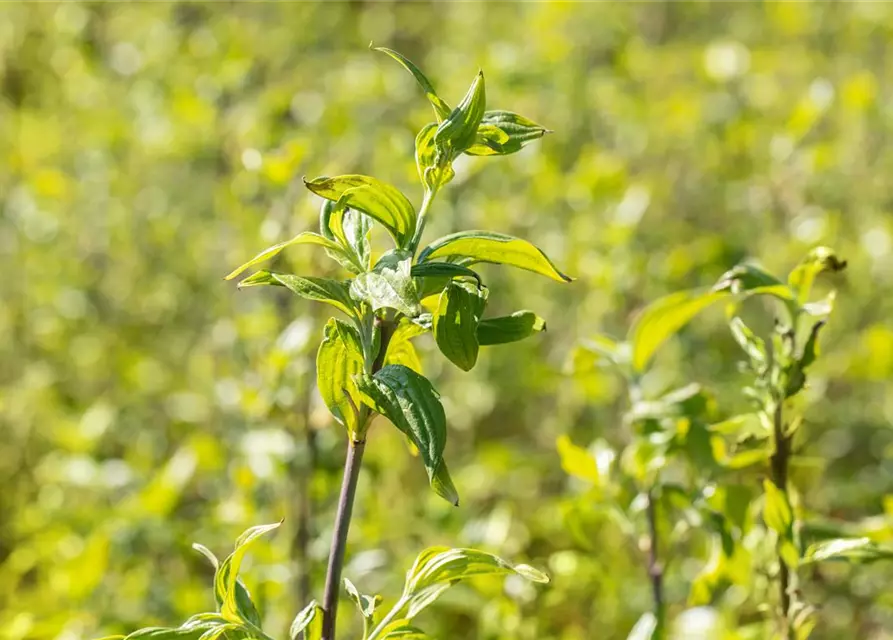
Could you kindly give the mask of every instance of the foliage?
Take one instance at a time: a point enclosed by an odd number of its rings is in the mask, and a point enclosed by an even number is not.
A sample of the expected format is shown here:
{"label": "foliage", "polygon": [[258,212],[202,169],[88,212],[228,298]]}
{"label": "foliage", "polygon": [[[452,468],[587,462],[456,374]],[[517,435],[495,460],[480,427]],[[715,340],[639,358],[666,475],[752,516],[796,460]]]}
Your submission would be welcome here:
{"label": "foliage", "polygon": [[[0,455],[0,635],[15,640],[84,639],[184,621],[196,611],[215,611],[210,568],[188,548],[194,539],[222,551],[250,524],[285,520],[275,535],[258,539],[242,565],[266,632],[285,639],[296,611],[320,594],[343,462],[344,433],[316,389],[315,362],[329,315],[352,325],[335,307],[305,302],[285,287],[230,288],[219,276],[269,245],[319,230],[319,200],[300,179],[370,173],[404,193],[419,208],[414,136],[438,117],[410,74],[364,47],[370,40],[399,49],[422,67],[452,109],[482,66],[492,107],[508,107],[556,131],[505,159],[459,155],[426,223],[426,241],[464,229],[494,230],[531,241],[577,280],[566,287],[531,272],[481,262],[468,266],[490,289],[475,366],[468,374],[440,355],[430,330],[412,338],[415,325],[401,324],[388,350],[394,361],[423,374],[439,392],[450,430],[445,454],[462,509],[428,491],[425,464],[407,453],[405,435],[378,419],[364,460],[345,571],[363,593],[400,597],[404,570],[427,545],[489,549],[544,569],[553,580],[544,590],[512,577],[475,580],[452,588],[413,622],[436,638],[469,637],[484,640],[624,639],[652,604],[644,541],[646,513],[628,484],[622,512],[608,505],[628,447],[635,436],[622,375],[596,364],[592,350],[572,348],[602,333],[625,338],[646,305],[676,292],[710,287],[733,265],[759,259],[764,272],[782,277],[813,247],[826,244],[850,261],[845,273],[818,276],[812,301],[839,292],[803,389],[790,399],[791,416],[801,416],[790,479],[802,550],[844,551],[857,561],[800,562],[800,598],[817,609],[812,638],[884,638],[891,626],[893,562],[868,557],[892,542],[893,361],[889,114],[888,64],[893,8],[885,3],[472,3],[84,4],[6,3],[0,23],[0,260],[8,276],[0,284],[0,425],[5,445]],[[694,452],[726,461],[714,482],[693,482],[686,451],[674,450],[668,462],[678,484],[665,490],[657,507],[670,635],[711,628],[744,638],[755,621],[776,621],[777,583],[765,575],[778,555],[770,535],[751,554],[725,557],[720,522],[686,508],[694,495],[736,523],[730,535],[740,550],[740,529],[764,530],[761,501],[764,433],[756,408],[740,391],[757,382],[722,313],[728,298],[695,317],[656,350],[638,381],[649,402],[696,380],[707,399]],[[346,280],[333,247],[302,239],[253,269]],[[548,321],[548,330],[510,347],[486,347],[486,324],[527,308]],[[764,294],[743,302],[737,317],[769,346],[780,303]],[[555,443],[563,435],[591,460],[580,472],[605,478],[604,486],[565,474]],[[394,243],[378,224],[355,260],[366,265]],[[345,598],[338,631],[359,638],[364,620]],[[604,357],[631,364],[632,354],[596,342]],[[434,162],[433,127],[426,127],[421,164]],[[728,581],[753,582],[745,594]]]}

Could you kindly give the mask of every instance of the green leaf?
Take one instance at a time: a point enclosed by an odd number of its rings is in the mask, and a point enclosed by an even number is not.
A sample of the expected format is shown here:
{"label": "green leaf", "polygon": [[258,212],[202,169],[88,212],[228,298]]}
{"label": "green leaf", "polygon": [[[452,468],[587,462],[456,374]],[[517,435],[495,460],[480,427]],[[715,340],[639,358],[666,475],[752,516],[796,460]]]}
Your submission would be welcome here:
{"label": "green leaf", "polygon": [[410,317],[419,315],[422,311],[415,285],[411,275],[412,255],[406,251],[396,250],[384,254],[378,261],[372,271],[360,275],[350,284],[350,294],[354,300],[366,302],[375,310],[386,308],[392,308]]}
{"label": "green leaf", "polygon": [[517,152],[528,143],[544,136],[549,130],[524,117],[512,112],[503,110],[492,110],[484,112],[474,145],[465,151],[470,155],[507,155]]}
{"label": "green leaf", "polygon": [[318,389],[324,402],[338,422],[345,426],[351,438],[355,438],[360,427],[355,407],[359,399],[354,377],[364,371],[364,360],[361,339],[355,328],[334,318],[330,318],[325,327],[323,340],[318,350],[316,364]]}
{"label": "green leaf", "polygon": [[769,479],[763,479],[765,501],[763,511],[763,519],[767,526],[778,533],[782,540],[790,539],[793,520],[792,510],[786,494],[783,490],[779,488]]}
{"label": "green leaf", "polygon": [[308,277],[273,272],[266,270],[262,270],[255,273],[240,282],[238,286],[242,288],[268,285],[285,287],[301,297],[311,300],[324,302],[333,306],[340,310],[350,317],[357,317],[353,301],[350,296],[349,287],[346,283],[326,278]]}
{"label": "green leaf", "polygon": [[455,233],[438,239],[420,253],[418,262],[422,263],[437,259],[446,260],[467,266],[480,262],[486,262],[513,266],[540,274],[561,282],[571,282],[571,278],[560,272],[543,252],[525,240],[502,234],[476,230]]}
{"label": "green leaf", "polygon": [[413,75],[419,85],[423,90],[426,96],[433,108],[438,121],[439,122],[448,117],[452,110],[436,93],[432,85],[423,73],[409,60],[401,54],[388,48],[382,47],[374,47],[373,50],[382,52],[390,56],[400,64]]}
{"label": "green leaf", "polygon": [[505,344],[522,340],[537,333],[546,331],[546,321],[531,311],[521,310],[507,316],[483,319],[478,325],[477,330],[478,343],[482,346]]}
{"label": "green leaf", "polygon": [[846,268],[847,262],[838,258],[834,251],[827,247],[820,246],[814,249],[802,260],[800,264],[791,271],[788,278],[788,283],[796,294],[797,302],[802,305],[807,303],[816,277],[823,272],[839,272]]}
{"label": "green leaf", "polygon": [[411,275],[416,278],[439,277],[455,278],[456,277],[470,277],[475,279],[479,287],[483,286],[479,275],[474,271],[464,266],[457,264],[445,262],[425,262],[425,263],[413,265],[411,269]]}
{"label": "green leaf", "polygon": [[369,236],[373,223],[372,218],[355,209],[346,208],[335,211],[329,218],[330,230],[338,242],[343,248],[344,252],[358,269],[353,269],[357,274],[368,270],[371,260],[371,248]]}
{"label": "green leaf", "polygon": [[477,131],[484,114],[486,103],[486,93],[483,72],[479,71],[464,97],[457,107],[440,123],[434,135],[434,145],[442,153],[447,153],[451,160],[474,144]]}
{"label": "green leaf", "polygon": [[367,625],[373,623],[374,614],[377,607],[380,603],[382,599],[380,595],[372,596],[360,594],[353,583],[347,578],[343,579],[345,589],[349,596],[354,602],[366,622]]}
{"label": "green leaf", "polygon": [[728,294],[723,292],[691,290],[674,293],[659,299],[645,308],[635,321],[630,331],[630,340],[633,350],[633,368],[640,373],[646,368],[656,350],[670,337],[681,329],[696,315]]}
{"label": "green leaf", "polygon": [[213,552],[205,546],[199,543],[193,543],[192,548],[208,559],[215,571],[219,568],[219,562],[217,558]]}
{"label": "green leaf", "polygon": [[209,623],[185,625],[174,628],[150,627],[138,630],[124,637],[127,640],[198,640],[203,637],[205,633],[212,631],[219,628],[226,628],[227,624],[208,622]]}
{"label": "green leaf", "polygon": [[419,451],[433,488],[443,497],[449,500],[454,497],[442,494],[442,483],[436,483],[435,479],[443,477],[440,468],[443,464],[442,456],[446,441],[446,417],[437,392],[428,380],[404,365],[387,365],[373,375],[364,374],[357,378],[358,391],[364,403],[377,412],[387,418],[412,441]]}
{"label": "green leaf", "polygon": [[307,188],[324,198],[335,201],[342,207],[348,207],[361,211],[383,225],[392,235],[399,248],[404,248],[410,241],[415,231],[416,221],[416,213],[412,204],[397,188],[371,177],[353,174],[330,178],[322,177],[309,181],[304,180]]}
{"label": "green leaf", "polygon": [[826,540],[812,545],[808,548],[801,561],[804,564],[835,560],[840,560],[854,562],[869,562],[879,560],[893,560],[893,545],[881,545],[866,537],[860,538],[841,538]]}
{"label": "green leaf", "polygon": [[318,640],[322,634],[322,608],[314,600],[298,613],[290,626],[289,635],[290,640],[297,640],[301,632],[305,632],[305,640]]}
{"label": "green leaf", "polygon": [[799,366],[803,371],[810,366],[815,360],[819,353],[818,344],[818,336],[822,328],[826,325],[825,320],[815,323],[811,329],[810,334],[803,348],[803,351],[799,359]]}
{"label": "green leaf", "polygon": [[322,246],[331,251],[340,252],[341,248],[338,244],[318,234],[310,232],[302,232],[289,240],[279,243],[268,248],[258,254],[253,258],[240,266],[227,275],[225,279],[230,280],[236,277],[248,269],[277,255],[286,248],[293,245],[308,244],[313,244]]}
{"label": "green leaf", "polygon": [[451,281],[441,294],[438,307],[433,314],[433,334],[440,351],[454,364],[464,371],[468,371],[476,364],[479,348],[477,337],[477,327],[487,302],[487,290],[479,288],[475,284]]}
{"label": "green leaf", "polygon": [[240,597],[237,589],[238,575],[242,560],[250,545],[261,536],[279,527],[282,522],[256,526],[248,529],[237,539],[234,552],[222,562],[215,575],[215,593],[223,593],[223,601],[220,607],[220,613],[222,617],[231,622],[239,623],[248,622],[256,625],[260,625],[260,619],[250,599],[246,602]]}
{"label": "green leaf", "polygon": [[437,148],[435,141],[435,135],[439,126],[433,123],[429,123],[419,131],[415,143],[415,158],[420,179],[428,191],[436,191],[451,181],[455,176],[450,155],[443,150]]}
{"label": "green leaf", "polygon": [[386,633],[383,637],[384,640],[431,640],[431,637],[418,628],[413,626],[406,620],[400,620],[397,624],[389,625],[386,629]]}
{"label": "green leaf", "polygon": [[593,456],[585,449],[574,444],[567,435],[561,435],[557,440],[557,447],[561,462],[562,469],[569,475],[598,485],[601,479],[597,463]]}
{"label": "green leaf", "polygon": [[784,301],[793,300],[794,294],[789,287],[775,277],[758,266],[750,263],[744,263],[734,267],[722,275],[714,287],[714,291],[725,291],[736,295],[743,294],[765,294],[777,297]]}
{"label": "green leaf", "polygon": [[473,549],[451,549],[444,547],[431,547],[421,553],[408,573],[403,596],[401,600],[406,603],[406,619],[411,619],[432,602],[445,590],[459,581],[482,575],[518,575],[533,582],[548,583],[549,579],[545,574],[527,564],[512,565],[499,557],[489,553]]}
{"label": "green leaf", "polygon": [[427,332],[425,328],[403,317],[391,337],[384,360],[384,365],[393,364],[403,365],[418,373],[422,373],[421,363],[417,353],[411,341],[412,338]]}
{"label": "green leaf", "polygon": [[765,343],[762,339],[755,335],[751,329],[738,317],[733,317],[729,323],[731,331],[735,340],[753,362],[759,365],[765,364],[767,359],[767,353]]}
{"label": "green leaf", "polygon": [[598,334],[591,338],[581,341],[579,348],[583,351],[594,356],[593,364],[602,364],[607,363],[619,367],[626,367],[630,364],[631,356],[631,346],[626,342],[620,342],[610,336],[603,334]]}

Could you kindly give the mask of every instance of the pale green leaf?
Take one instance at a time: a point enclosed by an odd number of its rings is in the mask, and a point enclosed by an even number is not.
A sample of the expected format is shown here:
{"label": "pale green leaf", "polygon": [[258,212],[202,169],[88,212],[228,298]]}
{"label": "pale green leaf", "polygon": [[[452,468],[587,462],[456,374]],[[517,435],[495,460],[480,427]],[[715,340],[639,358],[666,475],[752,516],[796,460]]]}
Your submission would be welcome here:
{"label": "pale green leaf", "polygon": [[879,560],[893,560],[893,545],[882,545],[866,537],[859,538],[841,538],[826,540],[812,545],[808,548],[801,562],[805,564],[835,560],[840,560],[852,562],[869,562]]}
{"label": "pale green leaf", "polygon": [[627,640],[651,640],[657,638],[658,621],[654,614],[650,612],[646,612],[640,617],[627,637]]}
{"label": "pale green leaf", "polygon": [[388,419],[411,440],[418,449],[432,485],[436,478],[441,478],[439,469],[443,462],[442,456],[446,441],[446,420],[444,411],[439,399],[439,395],[428,380],[408,367],[401,365],[387,365],[372,376],[365,374],[357,377],[357,385],[360,396],[365,404]]}
{"label": "pale green leaf", "polygon": [[436,93],[432,85],[425,75],[408,59],[400,53],[385,47],[375,47],[372,49],[385,53],[395,60],[411,73],[425,93],[435,112],[438,122],[448,117],[452,110]]}
{"label": "pale green leaf", "polygon": [[420,179],[427,190],[436,191],[451,181],[455,176],[450,155],[446,150],[438,149],[435,143],[435,136],[437,129],[437,124],[430,123],[419,131],[415,143],[415,160]]}
{"label": "pale green leaf", "polygon": [[383,225],[392,235],[399,249],[405,247],[411,239],[415,231],[416,221],[416,213],[412,204],[397,188],[369,176],[352,174],[329,178],[324,176],[304,183],[307,188],[324,198],[335,201],[342,207],[348,207],[361,211]]}
{"label": "pale green leaf", "polygon": [[239,570],[243,559],[251,544],[261,536],[279,527],[281,522],[272,524],[255,526],[247,530],[237,539],[234,552],[227,557],[220,565],[215,575],[215,592],[223,593],[223,601],[220,607],[221,616],[232,622],[239,623],[247,621],[256,624],[260,623],[257,613],[249,599],[247,603],[240,597],[237,587]]}
{"label": "pale green leaf", "polygon": [[393,364],[398,364],[406,366],[420,374],[422,373],[421,362],[411,340],[415,337],[424,333],[428,330],[404,317],[395,330],[390,339],[384,361],[384,365]]}
{"label": "pale green leaf", "polygon": [[477,337],[477,328],[487,302],[487,289],[482,289],[471,283],[451,281],[441,294],[438,306],[433,315],[433,335],[441,353],[462,370],[468,371],[476,364],[479,348]]}
{"label": "pale green leaf", "polygon": [[571,278],[561,273],[543,252],[527,241],[507,235],[483,231],[474,230],[455,233],[438,239],[422,251],[419,256],[419,264],[436,259],[448,260],[467,266],[475,263],[484,262],[509,265],[528,270],[562,282],[570,282]]}
{"label": "pale green leaf", "polygon": [[322,622],[323,612],[321,607],[314,600],[297,614],[290,626],[289,633],[290,640],[297,640],[301,633],[305,632],[305,640],[317,640],[321,638],[322,630]]}
{"label": "pale green leaf", "polygon": [[760,365],[765,364],[767,357],[765,342],[759,337],[738,317],[733,317],[729,323],[733,336],[736,341],[742,349],[753,362]]}
{"label": "pale green leaf", "polygon": [[376,608],[382,599],[380,595],[371,596],[360,594],[356,587],[348,578],[344,578],[343,580],[346,591],[349,597],[353,600],[362,616],[368,623],[372,622]]}
{"label": "pale green leaf", "polygon": [[353,438],[359,428],[358,417],[354,408],[359,399],[354,377],[364,371],[364,361],[362,344],[356,329],[334,318],[330,318],[325,326],[324,337],[317,354],[317,385],[322,399],[336,420],[346,427],[349,435]]}
{"label": "pale green leaf", "polygon": [[268,260],[274,257],[287,247],[295,245],[308,244],[313,244],[322,246],[331,251],[337,252],[341,252],[341,247],[333,241],[318,234],[310,232],[302,232],[291,239],[272,246],[259,253],[253,258],[240,266],[227,275],[225,279],[230,280],[236,277],[248,269],[260,263]]}
{"label": "pale green leaf", "polygon": [[411,273],[412,255],[405,251],[396,250],[384,254],[378,261],[372,271],[360,275],[350,284],[350,294],[354,300],[366,302],[375,310],[386,308],[392,308],[410,317],[421,314],[421,307],[417,291]]}
{"label": "pale green leaf", "polygon": [[434,135],[434,144],[440,152],[450,154],[450,160],[474,144],[476,134],[484,114],[486,103],[486,93],[483,72],[480,70],[460,103],[439,125]]}
{"label": "pale green leaf", "polygon": [[239,283],[240,288],[269,285],[274,286],[283,286],[303,298],[327,303],[337,308],[350,317],[356,317],[356,312],[353,301],[350,296],[349,285],[343,282],[326,278],[306,277],[263,270],[253,274]]}
{"label": "pale green leaf", "polygon": [[654,353],[666,340],[677,332],[699,313],[728,294],[723,292],[694,290],[674,293],[659,299],[648,306],[638,316],[631,329],[629,338],[633,351],[632,363],[635,370],[641,372],[646,368]]}
{"label": "pale green leaf", "polygon": [[531,311],[523,310],[507,316],[483,319],[478,325],[477,330],[478,343],[482,346],[505,344],[522,340],[538,333],[546,331],[546,321]]}

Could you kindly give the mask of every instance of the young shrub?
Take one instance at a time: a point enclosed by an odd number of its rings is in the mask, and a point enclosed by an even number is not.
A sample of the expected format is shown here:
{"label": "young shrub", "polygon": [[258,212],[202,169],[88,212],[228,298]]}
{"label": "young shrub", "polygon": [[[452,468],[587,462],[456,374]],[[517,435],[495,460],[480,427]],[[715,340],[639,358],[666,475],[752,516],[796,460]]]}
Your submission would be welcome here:
{"label": "young shrub", "polygon": [[[349,275],[336,279],[259,270],[241,280],[239,287],[280,286],[305,299],[326,303],[339,312],[326,323],[317,358],[317,382],[320,394],[335,420],[345,428],[347,454],[322,604],[310,603],[297,615],[290,633],[293,640],[302,632],[308,640],[334,640],[343,561],[361,464],[372,419],[381,414],[418,448],[433,491],[454,505],[460,501],[444,457],[448,423],[436,389],[421,373],[412,339],[430,331],[442,355],[465,372],[475,365],[481,347],[515,342],[545,330],[545,322],[530,310],[501,317],[484,317],[490,293],[473,267],[482,262],[515,266],[560,282],[570,281],[543,252],[525,240],[485,230],[458,231],[422,246],[424,228],[438,192],[454,178],[452,164],[459,155],[492,156],[510,155],[545,134],[547,130],[524,117],[506,110],[486,110],[485,76],[480,71],[455,109],[448,106],[417,67],[394,50],[378,48],[412,73],[433,107],[437,121],[424,126],[416,138],[415,157],[423,192],[419,209],[396,187],[364,174],[305,179],[305,187],[322,198],[318,233],[307,231],[264,250],[226,276],[230,280],[295,245],[317,245]],[[536,582],[548,582],[545,575],[526,565],[514,566],[482,550],[434,548],[424,551],[408,574],[404,592],[393,608],[376,623],[377,596],[361,595],[348,579],[343,583],[364,619],[364,640],[426,637],[410,621],[454,582],[476,575],[513,573]],[[278,525],[251,528],[240,539],[232,556],[218,566],[215,585],[219,611],[195,616],[176,629],[143,630],[128,636],[212,640],[220,635],[266,639],[256,609],[236,574],[245,547],[259,535]],[[386,229],[394,245],[375,258],[369,234],[375,224]]]}

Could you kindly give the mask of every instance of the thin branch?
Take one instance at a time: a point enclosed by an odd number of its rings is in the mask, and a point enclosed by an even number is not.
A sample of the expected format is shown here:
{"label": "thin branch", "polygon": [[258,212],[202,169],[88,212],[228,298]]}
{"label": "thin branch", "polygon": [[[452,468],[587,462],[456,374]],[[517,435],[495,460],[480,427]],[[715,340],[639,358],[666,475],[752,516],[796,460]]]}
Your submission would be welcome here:
{"label": "thin branch", "polygon": [[[791,452],[791,438],[785,433],[783,413],[783,400],[779,400],[776,404],[773,414],[773,423],[775,450],[770,460],[772,480],[776,487],[787,494],[788,484],[788,471]],[[791,597],[790,593],[791,581],[791,571],[780,551],[779,545],[778,561],[779,569],[779,591],[780,601],[779,612],[783,627],[783,638],[792,638],[791,611]]]}
{"label": "thin branch", "polygon": [[658,629],[662,629],[665,615],[665,604],[663,578],[663,568],[659,559],[659,536],[656,511],[656,501],[653,488],[647,492],[647,515],[649,531],[649,545],[648,572],[651,582],[655,616],[657,620]]}

